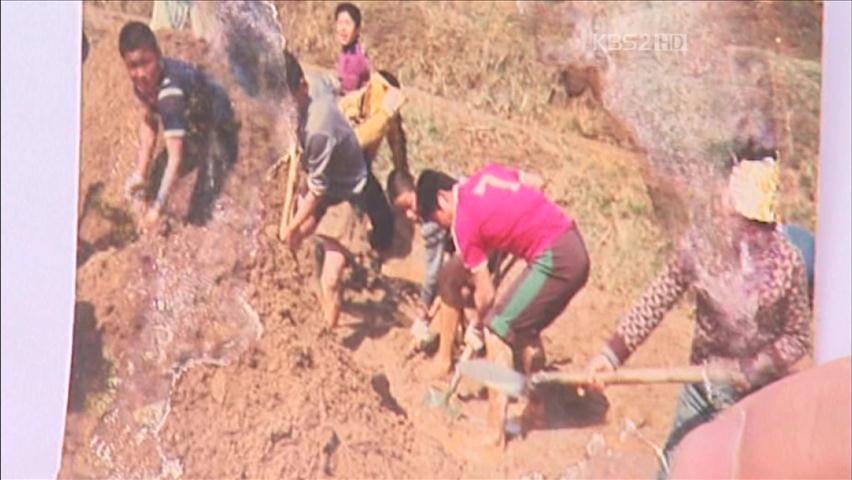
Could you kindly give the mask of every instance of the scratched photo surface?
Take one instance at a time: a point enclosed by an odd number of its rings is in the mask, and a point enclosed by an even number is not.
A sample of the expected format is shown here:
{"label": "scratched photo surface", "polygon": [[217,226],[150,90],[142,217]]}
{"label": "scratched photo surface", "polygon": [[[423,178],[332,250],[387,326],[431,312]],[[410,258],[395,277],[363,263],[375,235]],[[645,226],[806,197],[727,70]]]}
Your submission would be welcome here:
{"label": "scratched photo surface", "polygon": [[[779,378],[812,366],[813,324],[812,280],[820,124],[822,3],[818,2],[356,2],[358,15],[329,2],[86,1],[83,8],[80,176],[74,345],[61,478],[649,478],[666,466],[673,424],[691,414],[678,402],[691,394],[716,412]],[[466,332],[479,316],[472,274],[450,269],[467,261],[472,245],[487,251],[493,238],[472,243],[398,208],[394,179],[405,170],[413,181],[430,168],[495,199],[476,204],[488,221],[470,228],[479,235],[542,241],[532,213],[517,214],[513,195],[520,191],[568,219],[588,258],[588,278],[550,314],[529,345],[512,338],[507,361],[494,356],[490,338],[502,343],[496,321],[486,329],[485,354],[454,374],[470,340]],[[542,256],[525,258],[506,240],[507,256],[492,256],[493,310],[518,308],[517,326],[541,313],[526,308],[561,278],[557,240],[549,270],[541,275]],[[598,390],[580,382],[603,359],[627,383]],[[513,393],[501,422],[502,446],[491,445],[491,402],[500,391]],[[344,202],[337,195],[352,158],[358,157],[357,181]],[[306,108],[291,74],[295,60],[304,72]],[[315,222],[317,231],[295,239],[290,227]],[[536,377],[524,353],[535,343],[539,357]],[[468,197],[439,196],[453,201],[458,215]],[[316,145],[317,124],[333,132]],[[517,176],[507,180],[488,176],[497,171]],[[335,258],[343,272],[329,280]],[[540,273],[531,301],[523,299]]]}

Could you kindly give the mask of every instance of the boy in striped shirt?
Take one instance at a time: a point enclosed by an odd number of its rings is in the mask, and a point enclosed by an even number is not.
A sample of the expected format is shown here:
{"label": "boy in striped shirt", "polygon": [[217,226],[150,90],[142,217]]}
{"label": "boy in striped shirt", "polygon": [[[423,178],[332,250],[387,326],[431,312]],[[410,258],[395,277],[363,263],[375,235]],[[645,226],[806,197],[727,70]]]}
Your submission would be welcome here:
{"label": "boy in striped shirt", "polygon": [[[202,225],[212,215],[212,204],[221,189],[224,175],[236,160],[237,137],[233,111],[227,93],[199,68],[179,60],[163,56],[155,36],[148,26],[139,22],[129,22],[120,31],[119,50],[133,85],[134,94],[144,106],[145,112],[139,127],[139,148],[136,167],[125,182],[125,193],[136,202],[145,199],[146,207],[143,221],[146,226],[156,223],[163,211],[169,194],[177,177],[196,167],[199,171],[188,213],[188,221]],[[154,169],[150,168],[160,123],[162,123],[166,149],[154,161]]]}

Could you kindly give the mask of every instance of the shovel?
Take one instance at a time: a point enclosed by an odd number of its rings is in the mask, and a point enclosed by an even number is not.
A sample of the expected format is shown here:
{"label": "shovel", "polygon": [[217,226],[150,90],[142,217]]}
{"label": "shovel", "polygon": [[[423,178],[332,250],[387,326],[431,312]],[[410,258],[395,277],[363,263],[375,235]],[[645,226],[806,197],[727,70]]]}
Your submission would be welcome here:
{"label": "shovel", "polygon": [[429,387],[426,400],[429,405],[433,407],[440,408],[449,407],[449,402],[460,382],[462,373],[461,369],[461,365],[468,363],[473,353],[473,349],[468,345],[466,345],[460,357],[448,387],[446,391],[442,392],[434,388]]}
{"label": "shovel", "polygon": [[[434,407],[448,407],[450,398],[452,397],[460,382],[462,373],[461,366],[469,361],[473,353],[473,349],[468,345],[466,345],[456,365],[452,378],[446,391],[442,393],[434,388],[428,389],[426,400],[428,404]],[[499,258],[497,267],[492,275],[492,279],[496,288],[517,261],[517,257],[513,256],[504,255]],[[507,256],[510,259],[506,260]]]}
{"label": "shovel", "polygon": [[[539,372],[526,376],[510,368],[497,365],[481,359],[461,361],[458,369],[462,374],[515,398],[523,396],[542,384],[554,383],[573,386],[583,386],[588,384],[588,374],[584,372]],[[622,369],[612,372],[596,374],[595,379],[603,384],[612,385],[624,385],[674,383],[708,383],[732,385],[744,382],[744,377],[740,372],[711,367],[689,366],[685,367]]]}
{"label": "shovel", "polygon": [[[299,152],[295,147],[290,149],[279,161],[279,163],[288,163],[288,171],[285,192],[285,200],[282,209],[278,235],[279,239],[283,238],[287,227],[294,216],[294,200],[299,173],[298,168],[298,158]],[[298,269],[298,259],[295,251],[289,249],[292,258]]]}

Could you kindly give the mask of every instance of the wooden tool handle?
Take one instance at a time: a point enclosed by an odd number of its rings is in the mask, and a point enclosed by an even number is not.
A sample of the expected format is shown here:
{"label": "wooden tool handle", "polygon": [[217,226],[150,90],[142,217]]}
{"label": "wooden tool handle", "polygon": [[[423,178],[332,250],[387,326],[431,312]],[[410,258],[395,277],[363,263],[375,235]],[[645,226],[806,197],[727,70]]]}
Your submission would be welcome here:
{"label": "wooden tool handle", "polygon": [[[669,383],[701,383],[707,381],[714,383],[736,384],[744,382],[744,377],[741,372],[695,366],[687,367],[624,369],[620,369],[613,372],[597,374],[595,379],[605,384],[646,384]],[[588,383],[588,374],[584,372],[540,372],[531,376],[530,381],[533,385],[544,383],[558,383],[568,385],[583,385]]]}
{"label": "wooden tool handle", "polygon": [[294,149],[286,154],[288,165],[288,171],[285,189],[285,201],[282,208],[281,217],[279,228],[279,238],[283,238],[286,229],[294,213],[293,207],[298,175],[298,160],[297,151]]}
{"label": "wooden tool handle", "polygon": [[461,372],[459,368],[460,364],[470,359],[474,352],[470,345],[466,345],[459,359],[447,390],[442,400],[442,404],[447,404],[457,388],[461,378]]}

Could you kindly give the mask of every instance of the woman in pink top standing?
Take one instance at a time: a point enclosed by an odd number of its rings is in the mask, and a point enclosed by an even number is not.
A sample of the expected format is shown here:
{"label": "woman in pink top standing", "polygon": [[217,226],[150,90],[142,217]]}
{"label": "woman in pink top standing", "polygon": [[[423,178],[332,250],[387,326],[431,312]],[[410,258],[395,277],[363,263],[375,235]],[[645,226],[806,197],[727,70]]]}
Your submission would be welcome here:
{"label": "woman in pink top standing", "polygon": [[342,96],[360,88],[368,82],[370,77],[370,68],[368,58],[359,38],[361,23],[361,13],[357,6],[348,2],[338,4],[335,10],[335,27],[337,38],[342,47],[336,65],[337,74],[341,89],[340,94]]}

